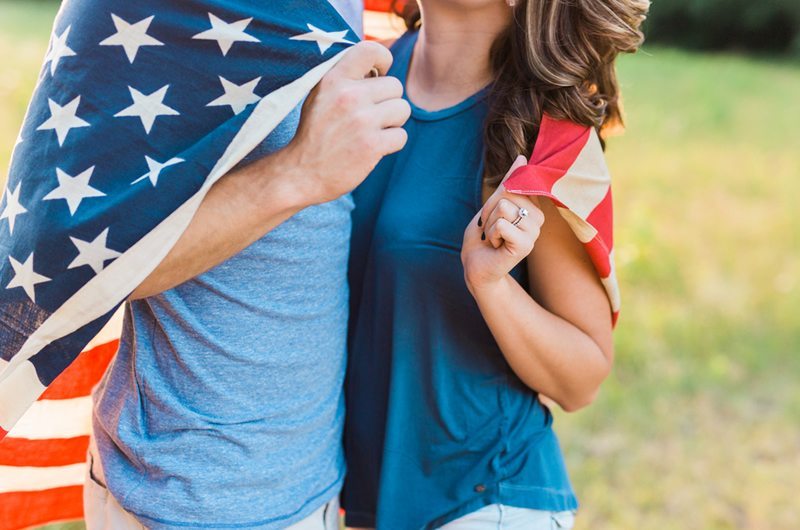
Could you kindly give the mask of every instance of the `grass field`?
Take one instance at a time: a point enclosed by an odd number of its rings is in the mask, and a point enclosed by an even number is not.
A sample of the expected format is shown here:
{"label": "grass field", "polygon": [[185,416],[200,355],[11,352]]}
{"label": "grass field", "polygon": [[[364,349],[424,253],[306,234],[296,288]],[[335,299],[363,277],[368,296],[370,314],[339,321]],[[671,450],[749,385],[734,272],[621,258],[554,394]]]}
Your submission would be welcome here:
{"label": "grass field", "polygon": [[[628,119],[628,133],[609,142],[608,157],[615,177],[616,259],[623,292],[623,312],[616,335],[617,359],[614,372],[595,405],[575,415],[557,414],[556,424],[582,505],[577,529],[684,530],[750,529],[791,530],[800,528],[800,200],[800,64],[775,59],[692,54],[666,49],[649,49],[620,63]],[[54,4],[0,2],[0,168],[5,168],[46,46]]]}

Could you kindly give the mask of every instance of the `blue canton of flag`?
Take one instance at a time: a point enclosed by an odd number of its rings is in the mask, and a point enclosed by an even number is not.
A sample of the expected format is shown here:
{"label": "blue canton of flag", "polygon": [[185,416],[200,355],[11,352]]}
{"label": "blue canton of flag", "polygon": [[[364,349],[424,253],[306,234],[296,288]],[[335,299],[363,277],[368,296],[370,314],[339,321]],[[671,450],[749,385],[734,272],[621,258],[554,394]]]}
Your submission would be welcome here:
{"label": "blue canton of flag", "polygon": [[358,37],[326,0],[237,1],[65,0],[54,25],[50,46],[12,158],[8,182],[0,208],[0,440],[43,391],[67,367],[125,299],[160,262],[185,229],[210,186],[245,157],[299,103]]}

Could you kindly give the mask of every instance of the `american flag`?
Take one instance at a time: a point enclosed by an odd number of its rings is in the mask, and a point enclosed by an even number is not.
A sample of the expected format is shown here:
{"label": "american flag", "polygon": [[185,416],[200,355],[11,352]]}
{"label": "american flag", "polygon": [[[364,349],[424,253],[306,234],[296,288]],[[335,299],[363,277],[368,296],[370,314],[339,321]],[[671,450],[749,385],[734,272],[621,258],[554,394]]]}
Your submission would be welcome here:
{"label": "american flag", "polygon": [[[0,439],[9,434],[0,447],[0,528],[16,528],[80,515],[79,491],[86,445],[89,388],[101,375],[115,344],[90,343],[129,294],[158,264],[185,229],[210,186],[251,152],[306,95],[359,37],[326,0],[233,1],[71,0],[64,2],[54,22],[49,48],[13,154],[7,185],[0,207]],[[71,365],[70,374],[52,384]],[[26,420],[17,423],[30,407]]]}
{"label": "american flag", "polygon": [[[0,212],[0,437],[0,480],[0,530],[11,530],[82,517],[82,491],[91,415],[90,393],[116,351],[119,323],[114,310],[160,260],[180,234],[211,183],[240,161],[308,92],[357,36],[325,0],[266,2],[68,0],[57,17],[41,74],[20,134]],[[551,197],[586,248],[610,297],[615,319],[620,305],[613,265],[610,178],[595,130],[545,116],[529,163],[505,181],[508,191]],[[367,35],[387,39],[402,31],[401,21],[387,16],[390,0],[366,0]]]}
{"label": "american flag", "polygon": [[551,199],[587,252],[608,296],[612,313],[613,323],[617,321],[621,305],[620,294],[614,267],[613,242],[613,215],[611,181],[599,136],[594,128],[580,125],[564,120],[557,120],[545,114],[541,122],[536,142],[528,164],[516,170],[504,183],[506,190],[517,194],[541,196]]}

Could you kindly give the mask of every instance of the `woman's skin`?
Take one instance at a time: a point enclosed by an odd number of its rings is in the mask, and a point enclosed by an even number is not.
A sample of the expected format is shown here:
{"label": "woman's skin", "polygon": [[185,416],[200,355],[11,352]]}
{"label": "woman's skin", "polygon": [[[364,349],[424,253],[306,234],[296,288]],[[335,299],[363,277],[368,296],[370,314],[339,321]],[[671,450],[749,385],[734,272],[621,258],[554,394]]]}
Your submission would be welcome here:
{"label": "woman's skin", "polygon": [[[606,293],[585,250],[550,200],[510,194],[501,185],[496,190],[484,188],[485,205],[465,230],[462,254],[466,283],[508,363],[526,385],[556,402],[565,411],[575,411],[591,403],[610,370],[613,358],[611,309]],[[492,43],[511,21],[511,9],[504,0],[420,0],[424,23],[421,28],[406,82],[406,95],[417,106],[427,110],[436,110],[453,106],[492,82],[489,54]],[[526,258],[531,293],[526,292],[508,273]],[[512,226],[520,207],[526,208],[530,214],[516,227]],[[521,155],[510,168],[507,176],[526,161]]]}

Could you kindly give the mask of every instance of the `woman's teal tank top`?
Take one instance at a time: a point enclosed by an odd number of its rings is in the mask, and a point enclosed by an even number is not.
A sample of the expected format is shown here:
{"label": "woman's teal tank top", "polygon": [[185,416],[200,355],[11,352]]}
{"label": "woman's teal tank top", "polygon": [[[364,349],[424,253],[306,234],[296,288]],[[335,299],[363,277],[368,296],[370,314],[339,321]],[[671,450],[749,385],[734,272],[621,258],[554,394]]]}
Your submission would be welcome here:
{"label": "woman's teal tank top", "polygon": [[[464,229],[482,205],[483,126],[487,111],[486,89],[451,108],[430,112],[414,106],[406,127],[410,140],[402,151],[384,159],[356,192],[350,270],[352,300],[345,442],[348,470],[343,498],[348,526],[375,526],[389,530],[434,528],[490,504],[559,511],[578,507],[552,426],[552,415],[510,369],[465,284],[460,256]],[[417,34],[408,32],[392,48],[396,60],[389,74],[405,81]],[[524,282],[524,266],[511,273]]]}

